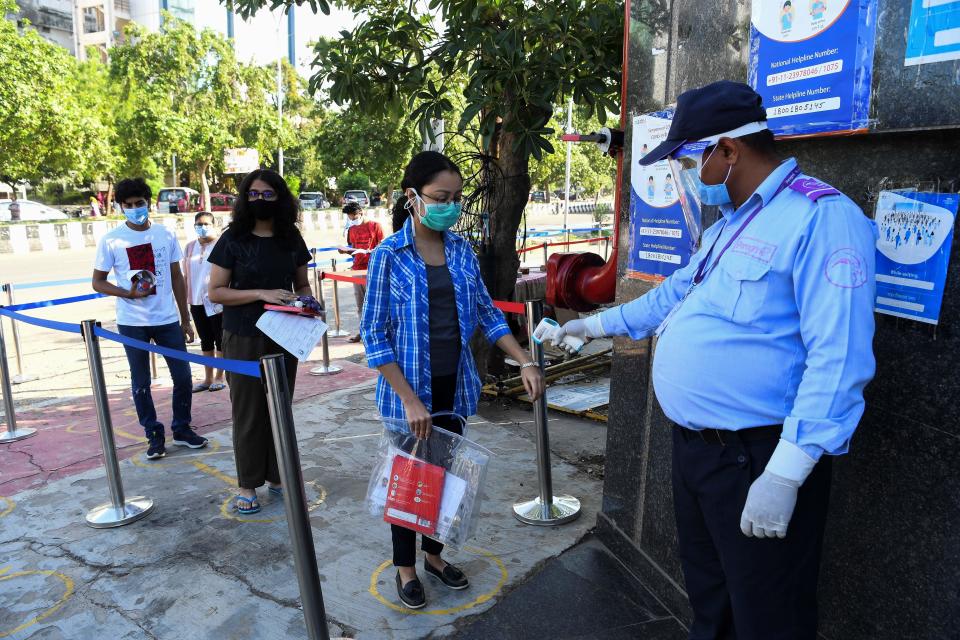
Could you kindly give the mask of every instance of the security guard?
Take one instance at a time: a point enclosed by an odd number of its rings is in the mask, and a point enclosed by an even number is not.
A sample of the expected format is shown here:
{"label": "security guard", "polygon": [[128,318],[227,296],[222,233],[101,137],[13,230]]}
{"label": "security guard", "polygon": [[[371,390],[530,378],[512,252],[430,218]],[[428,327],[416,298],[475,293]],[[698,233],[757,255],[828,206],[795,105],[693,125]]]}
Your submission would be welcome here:
{"label": "security guard", "polygon": [[681,94],[667,140],[639,161],[645,166],[669,157],[678,186],[701,205],[717,205],[723,217],[703,234],[701,247],[689,263],[644,296],[583,320],[570,321],[554,332],[555,343],[566,334],[587,338],[624,335],[637,339],[658,335],[652,373],[655,392],[663,411],[676,425],[673,436],[673,487],[680,556],[694,617],[689,639],[814,640],[817,628],[817,581],[830,484],[830,456],[844,454],[864,409],[863,389],[873,376],[874,229],[858,207],[836,189],[801,173],[794,158],[779,161],[760,97],[748,85],[723,81]]}

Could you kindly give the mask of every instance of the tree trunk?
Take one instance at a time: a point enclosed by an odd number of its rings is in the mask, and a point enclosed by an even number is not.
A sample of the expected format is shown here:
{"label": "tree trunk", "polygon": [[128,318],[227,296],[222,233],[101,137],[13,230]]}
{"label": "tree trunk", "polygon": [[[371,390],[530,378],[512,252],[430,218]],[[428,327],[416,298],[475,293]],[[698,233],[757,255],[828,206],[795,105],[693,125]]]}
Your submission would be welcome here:
{"label": "tree trunk", "polygon": [[548,183],[544,185],[545,191],[545,201],[548,205],[551,201],[551,190],[550,192],[551,185]]}
{"label": "tree trunk", "polygon": [[210,164],[210,160],[203,160],[200,165],[201,197],[201,210],[210,211],[210,195],[209,184],[206,172]]}
{"label": "tree trunk", "polygon": [[[513,152],[514,135],[506,130],[509,116],[504,120],[502,129],[494,136],[492,144],[498,158],[498,164],[504,178],[495,182],[491,200],[495,204],[490,217],[490,243],[488,250],[491,254],[488,258],[492,265],[486,283],[493,300],[509,301],[512,297],[516,283],[516,276],[520,262],[516,248],[516,236],[529,196],[531,182],[528,172],[529,158],[524,151]],[[499,349],[485,348],[485,341],[474,341],[474,353],[482,377],[487,373],[500,374],[504,368],[502,354]],[[512,328],[518,325],[517,316],[506,315]]]}

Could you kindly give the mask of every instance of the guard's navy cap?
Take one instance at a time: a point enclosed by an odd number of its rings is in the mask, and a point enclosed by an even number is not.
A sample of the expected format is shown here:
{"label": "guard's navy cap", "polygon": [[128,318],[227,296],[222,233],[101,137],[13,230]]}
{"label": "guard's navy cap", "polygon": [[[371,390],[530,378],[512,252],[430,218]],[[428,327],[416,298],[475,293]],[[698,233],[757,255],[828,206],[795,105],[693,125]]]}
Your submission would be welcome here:
{"label": "guard's navy cap", "polygon": [[738,137],[766,129],[766,112],[762,104],[762,98],[747,84],[728,81],[718,81],[700,88],[683,92],[679,97],[667,139],[640,160],[640,164],[646,166],[668,157],[687,142],[706,141],[714,143],[721,137]]}

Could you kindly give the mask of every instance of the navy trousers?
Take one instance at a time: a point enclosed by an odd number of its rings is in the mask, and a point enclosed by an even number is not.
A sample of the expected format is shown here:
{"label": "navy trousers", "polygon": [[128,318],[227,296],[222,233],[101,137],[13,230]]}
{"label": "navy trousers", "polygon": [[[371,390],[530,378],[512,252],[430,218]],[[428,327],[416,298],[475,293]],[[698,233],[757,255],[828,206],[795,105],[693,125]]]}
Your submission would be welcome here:
{"label": "navy trousers", "polygon": [[734,434],[722,444],[705,441],[697,433],[676,426],[673,437],[673,490],[678,534],[679,554],[694,618],[689,640],[815,640],[817,628],[817,584],[831,479],[831,460],[825,455],[799,490],[797,505],[784,539],[745,537],[738,526],[750,485],[763,471],[779,440],[775,435],[760,441],[749,441]]}

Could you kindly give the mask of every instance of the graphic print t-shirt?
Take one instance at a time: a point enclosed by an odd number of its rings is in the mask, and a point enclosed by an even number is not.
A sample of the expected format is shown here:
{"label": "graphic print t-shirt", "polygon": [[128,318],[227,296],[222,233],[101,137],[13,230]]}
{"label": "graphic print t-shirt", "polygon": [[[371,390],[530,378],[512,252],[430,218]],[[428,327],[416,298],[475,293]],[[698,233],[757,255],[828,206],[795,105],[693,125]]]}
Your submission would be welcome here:
{"label": "graphic print t-shirt", "polygon": [[145,231],[135,231],[124,223],[107,233],[99,242],[94,266],[96,270],[107,272],[113,271],[118,286],[129,290],[132,284],[132,276],[142,270],[150,271],[157,279],[150,296],[133,300],[117,297],[117,324],[131,326],[157,326],[178,322],[179,316],[172,290],[170,265],[182,259],[181,248],[173,233],[163,225],[154,223]]}

